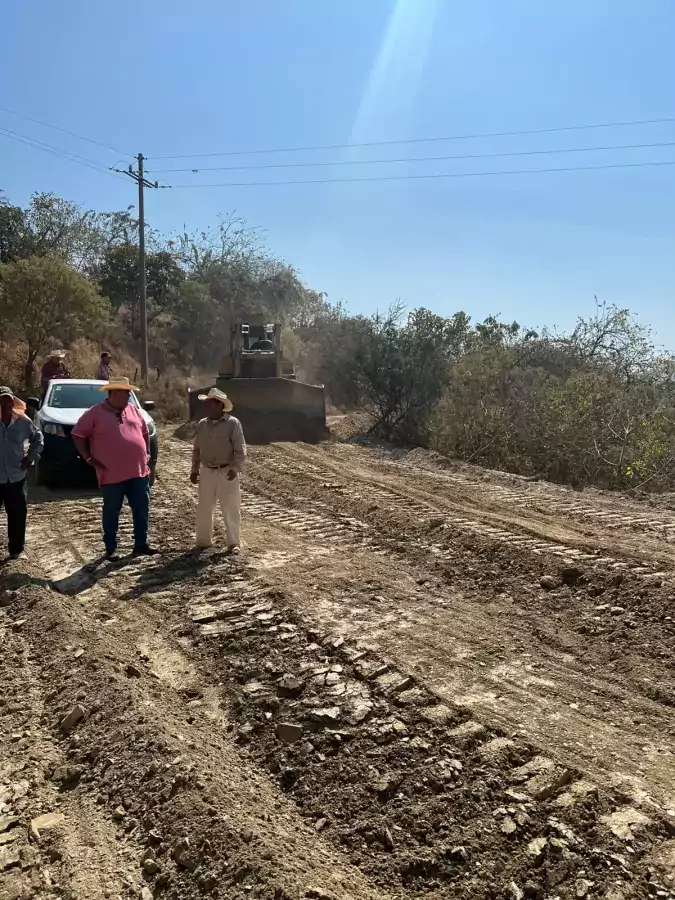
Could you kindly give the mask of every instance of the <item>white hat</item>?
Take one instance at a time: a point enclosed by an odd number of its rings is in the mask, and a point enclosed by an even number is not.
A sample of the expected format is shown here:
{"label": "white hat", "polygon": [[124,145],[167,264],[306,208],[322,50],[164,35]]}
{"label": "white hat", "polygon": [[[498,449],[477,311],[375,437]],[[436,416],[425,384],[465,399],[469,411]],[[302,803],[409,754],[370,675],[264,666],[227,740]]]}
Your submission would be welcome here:
{"label": "white hat", "polygon": [[56,349],[51,351],[49,355],[49,359],[53,359],[55,358],[62,359],[66,357],[66,352],[60,349]]}
{"label": "white hat", "polygon": [[110,379],[108,382],[99,388],[99,392],[108,392],[117,390],[128,391],[136,391],[140,388],[131,384],[128,378],[124,377],[116,377]]}
{"label": "white hat", "polygon": [[217,400],[223,404],[225,412],[230,412],[233,408],[233,404],[225,393],[214,387],[209,390],[208,394],[202,394],[198,395],[198,400],[203,401],[213,399]]}

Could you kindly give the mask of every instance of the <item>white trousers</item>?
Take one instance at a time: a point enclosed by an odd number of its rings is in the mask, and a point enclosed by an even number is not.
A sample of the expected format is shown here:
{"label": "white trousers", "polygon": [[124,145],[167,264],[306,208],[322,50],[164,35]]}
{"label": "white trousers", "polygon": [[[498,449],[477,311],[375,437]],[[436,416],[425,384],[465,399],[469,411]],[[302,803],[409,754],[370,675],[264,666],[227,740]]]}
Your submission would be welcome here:
{"label": "white trousers", "polygon": [[240,546],[241,501],[239,476],[229,481],[227,477],[228,469],[212,469],[202,465],[200,469],[198,503],[196,518],[196,543],[198,547],[206,548],[213,545],[214,514],[217,503],[220,507],[226,531],[226,542],[228,547]]}

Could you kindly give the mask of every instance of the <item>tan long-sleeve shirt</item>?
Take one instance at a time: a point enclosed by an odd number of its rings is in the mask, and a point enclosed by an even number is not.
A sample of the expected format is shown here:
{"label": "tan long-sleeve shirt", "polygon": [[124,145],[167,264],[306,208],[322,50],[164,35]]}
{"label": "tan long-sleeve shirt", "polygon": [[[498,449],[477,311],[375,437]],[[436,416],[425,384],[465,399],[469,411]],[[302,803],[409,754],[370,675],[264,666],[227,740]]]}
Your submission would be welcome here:
{"label": "tan long-sleeve shirt", "polygon": [[197,423],[193,447],[192,466],[192,473],[198,472],[201,464],[212,468],[230,467],[240,474],[247,452],[242,426],[237,418],[226,414],[218,420],[204,418]]}

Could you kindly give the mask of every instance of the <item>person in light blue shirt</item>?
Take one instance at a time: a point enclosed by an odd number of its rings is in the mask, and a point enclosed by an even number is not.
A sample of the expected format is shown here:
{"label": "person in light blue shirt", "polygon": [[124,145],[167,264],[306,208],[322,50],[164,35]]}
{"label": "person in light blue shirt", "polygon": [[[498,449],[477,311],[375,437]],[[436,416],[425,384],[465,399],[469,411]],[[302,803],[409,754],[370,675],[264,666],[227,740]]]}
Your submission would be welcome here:
{"label": "person in light blue shirt", "polygon": [[7,517],[9,553],[12,559],[18,558],[24,553],[27,515],[26,475],[28,470],[40,457],[43,446],[43,437],[41,432],[36,429],[29,417],[25,415],[23,404],[15,398],[10,388],[0,385],[0,509],[4,506]]}

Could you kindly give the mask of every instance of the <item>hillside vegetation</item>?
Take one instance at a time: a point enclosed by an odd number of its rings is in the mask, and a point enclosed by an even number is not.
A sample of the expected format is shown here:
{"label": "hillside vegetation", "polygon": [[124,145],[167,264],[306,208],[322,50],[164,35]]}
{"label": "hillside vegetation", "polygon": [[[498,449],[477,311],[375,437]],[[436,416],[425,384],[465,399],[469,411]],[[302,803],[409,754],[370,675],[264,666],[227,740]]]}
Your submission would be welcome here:
{"label": "hillside vegetation", "polygon": [[[672,490],[675,485],[675,359],[656,347],[650,333],[628,310],[600,304],[569,333],[538,332],[491,317],[477,324],[461,311],[446,319],[422,307],[405,315],[402,304],[394,304],[384,315],[354,316],[303,283],[296,271],[266,248],[260,232],[231,214],[196,233],[167,234],[146,230],[150,364],[156,374],[153,392],[167,418],[184,416],[183,397],[189,378],[213,378],[227,341],[231,322],[238,320],[279,321],[285,326],[285,349],[305,379],[325,383],[332,404],[369,412],[372,436],[396,443],[423,446],[476,463],[580,486],[592,484],[615,489]],[[50,194],[35,194],[25,209],[0,198],[0,381],[26,393],[35,386],[37,367],[53,344],[69,347],[72,374],[93,375],[101,348],[113,350],[118,374],[135,375],[140,335],[138,225],[132,210],[97,213]]]}

